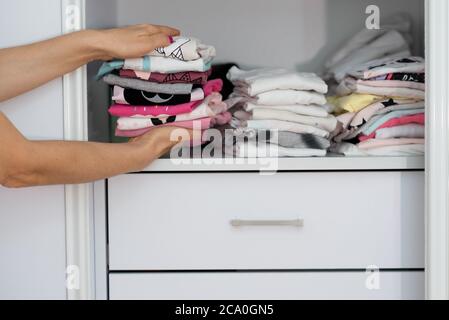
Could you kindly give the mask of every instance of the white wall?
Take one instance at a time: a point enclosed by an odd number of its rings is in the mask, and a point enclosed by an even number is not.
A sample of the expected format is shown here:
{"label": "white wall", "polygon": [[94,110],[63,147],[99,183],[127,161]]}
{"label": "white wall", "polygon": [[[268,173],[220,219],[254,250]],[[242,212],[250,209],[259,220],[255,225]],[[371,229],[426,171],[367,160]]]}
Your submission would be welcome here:
{"label": "white wall", "polygon": [[[32,188],[20,190],[10,190],[0,187],[0,299],[65,299],[65,237],[64,186]],[[0,104],[0,109],[16,126],[23,134],[32,139],[63,139],[63,112],[62,79],[57,79],[29,93]],[[10,1],[2,0],[0,14],[0,48],[15,46],[56,36],[61,34],[61,5],[59,0],[18,0]]]}
{"label": "white wall", "polygon": [[[324,60],[351,35],[364,27],[366,5],[375,4],[379,5],[382,17],[386,17],[394,13],[405,11],[411,13],[417,24],[414,32],[417,38],[423,39],[424,7],[424,0],[228,0],[224,1],[220,0],[118,0],[118,26],[139,23],[148,23],[172,25],[181,29],[184,34],[194,36],[216,46],[218,54],[217,61],[233,61],[249,66],[260,65],[294,67],[307,71],[320,71]],[[423,53],[422,41],[417,47],[418,52]]]}

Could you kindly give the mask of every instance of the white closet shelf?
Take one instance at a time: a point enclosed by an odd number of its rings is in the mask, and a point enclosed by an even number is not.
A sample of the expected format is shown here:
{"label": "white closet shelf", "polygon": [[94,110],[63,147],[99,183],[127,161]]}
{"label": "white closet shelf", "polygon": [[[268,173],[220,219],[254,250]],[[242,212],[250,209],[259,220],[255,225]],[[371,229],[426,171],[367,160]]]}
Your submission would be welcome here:
{"label": "white closet shelf", "polygon": [[[202,172],[215,171],[273,171],[273,167],[277,171],[321,171],[388,170],[424,170],[425,164],[424,156],[394,157],[356,157],[328,156],[326,157],[290,158],[266,159],[258,159],[258,161],[249,162],[248,159],[236,159],[227,159],[232,162],[226,164],[225,159],[188,159],[183,163],[178,162],[182,160],[160,159],[156,160],[149,166],[145,168],[142,172],[183,172],[198,171]],[[204,162],[209,160],[209,163]]]}

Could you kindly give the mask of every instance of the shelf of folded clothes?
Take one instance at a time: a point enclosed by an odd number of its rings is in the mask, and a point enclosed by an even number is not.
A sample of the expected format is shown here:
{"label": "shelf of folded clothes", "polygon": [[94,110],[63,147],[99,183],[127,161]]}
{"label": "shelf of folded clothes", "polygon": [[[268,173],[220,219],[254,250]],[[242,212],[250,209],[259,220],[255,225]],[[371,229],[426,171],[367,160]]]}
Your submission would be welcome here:
{"label": "shelf of folded clothes", "polygon": [[[422,169],[424,149],[425,87],[424,59],[411,56],[408,42],[410,25],[406,17],[398,15],[380,30],[362,30],[346,43],[326,64],[326,72],[322,75],[278,68],[258,68],[245,70],[229,65],[216,69],[211,67],[216,50],[194,38],[177,37],[170,46],[158,49],[141,58],[111,61],[103,64],[98,74],[111,88],[113,102],[108,111],[111,116],[114,139],[124,139],[139,136],[157,127],[170,126],[199,129],[201,134],[175,152],[155,162],[154,166],[177,171],[176,163],[183,159],[186,168],[220,170],[224,159],[232,170],[257,170],[257,163],[265,159],[275,159],[283,170],[335,170]],[[195,164],[191,167],[187,161],[193,159],[209,160],[214,166]],[[375,160],[363,159],[364,156],[376,156]],[[245,164],[237,159],[249,159]],[[210,138],[219,131],[219,136]]]}
{"label": "shelf of folded clothes", "polygon": [[163,159],[158,160],[144,170],[153,172],[168,171],[257,171],[335,171],[358,170],[423,170],[425,158],[421,155],[393,156],[376,156],[366,157],[361,153],[350,157],[328,151],[331,147],[331,141],[342,128],[340,121],[332,113],[334,106],[326,102],[325,95],[328,86],[317,76],[309,73],[302,73],[280,69],[267,68],[244,71],[233,66],[227,76],[235,85],[234,91],[226,102],[233,117],[231,123],[205,132],[215,131],[219,139],[214,139],[207,145],[188,149],[185,154],[174,153],[174,157],[167,156]]}

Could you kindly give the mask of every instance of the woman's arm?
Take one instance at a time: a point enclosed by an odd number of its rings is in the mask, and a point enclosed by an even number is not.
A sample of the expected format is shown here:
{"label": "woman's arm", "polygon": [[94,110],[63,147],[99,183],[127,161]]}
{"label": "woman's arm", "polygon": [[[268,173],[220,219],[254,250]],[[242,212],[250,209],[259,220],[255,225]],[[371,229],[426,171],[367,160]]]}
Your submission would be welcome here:
{"label": "woman's arm", "polygon": [[163,127],[155,129],[145,135],[127,143],[114,144],[87,142],[53,141],[29,141],[21,135],[4,115],[0,112],[0,184],[9,187],[23,187],[41,185],[82,183],[97,180],[132,171],[139,171],[166,152],[178,142],[170,137],[175,127]]}
{"label": "woman's arm", "polygon": [[85,64],[94,60],[108,60],[114,58],[132,58],[139,57],[159,47],[167,46],[170,42],[169,37],[180,34],[178,30],[166,26],[144,25],[138,25],[125,28],[102,30],[87,30],[73,33],[36,43],[12,48],[0,49],[0,102],[14,97],[37,87],[49,81],[72,71]]}
{"label": "woman's arm", "polygon": [[[81,183],[105,178],[127,172],[140,170],[178,143],[171,138],[171,134],[175,128],[158,128],[130,142],[121,144],[111,144],[87,142],[53,141],[30,141],[21,135],[6,117],[0,112],[0,184],[9,187],[19,187],[40,185]],[[148,25],[138,25],[125,28],[104,30],[87,30],[24,46],[0,50],[0,102],[30,90],[96,59],[107,60],[114,58],[130,58],[139,57],[159,47],[167,46],[170,42],[170,37],[179,34],[178,30],[167,27]]]}

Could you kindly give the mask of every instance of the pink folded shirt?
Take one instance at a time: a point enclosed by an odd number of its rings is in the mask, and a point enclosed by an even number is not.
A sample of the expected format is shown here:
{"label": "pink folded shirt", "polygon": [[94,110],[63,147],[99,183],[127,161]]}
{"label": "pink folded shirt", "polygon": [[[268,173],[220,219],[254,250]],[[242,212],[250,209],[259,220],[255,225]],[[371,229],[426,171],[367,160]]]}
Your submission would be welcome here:
{"label": "pink folded shirt", "polygon": [[190,112],[176,115],[167,115],[149,116],[135,115],[128,117],[120,117],[117,122],[118,128],[122,130],[132,130],[150,127],[164,123],[170,123],[186,121],[210,117],[214,117],[228,110],[228,105],[222,101],[220,93],[212,93],[212,95],[208,96],[203,102]]}
{"label": "pink folded shirt", "polygon": [[183,135],[179,137],[183,139],[178,144],[173,147],[173,148],[189,146],[190,147],[195,147],[200,146],[206,143],[211,141],[211,135],[207,134],[210,129],[206,129],[201,131],[201,134],[194,134],[194,136],[189,140],[184,140]]}
{"label": "pink folded shirt", "polygon": [[409,115],[397,118],[390,119],[390,120],[384,123],[380,126],[371,134],[367,136],[368,135],[360,135],[359,138],[360,141],[364,141],[375,138],[376,136],[376,131],[380,129],[386,128],[413,123],[416,124],[420,124],[424,125],[425,123],[425,116],[424,112],[419,114]]}
{"label": "pink folded shirt", "polygon": [[198,130],[205,130],[215,125],[222,125],[227,123],[231,120],[232,116],[229,112],[225,112],[214,117],[209,117],[195,120],[176,122],[168,123],[156,126],[145,128],[133,130],[122,130],[117,127],[115,133],[116,136],[121,137],[136,137],[142,135],[155,128],[160,127],[169,126],[173,126],[177,127]]}
{"label": "pink folded shirt", "polygon": [[166,115],[168,116],[181,114],[185,113],[189,113],[202,103],[202,101],[196,101],[172,106],[132,106],[120,104],[115,104],[110,107],[108,111],[112,116],[123,117],[129,117],[137,115],[146,116],[155,116]]}
{"label": "pink folded shirt", "polygon": [[358,144],[357,145],[359,149],[371,149],[392,146],[406,145],[413,144],[424,144],[425,140],[424,139],[408,138],[394,138],[390,139],[370,139],[365,141]]}

